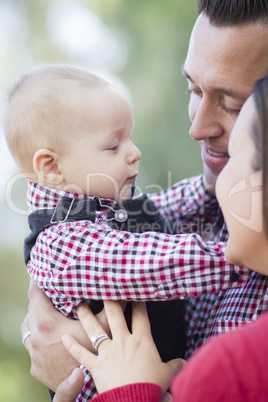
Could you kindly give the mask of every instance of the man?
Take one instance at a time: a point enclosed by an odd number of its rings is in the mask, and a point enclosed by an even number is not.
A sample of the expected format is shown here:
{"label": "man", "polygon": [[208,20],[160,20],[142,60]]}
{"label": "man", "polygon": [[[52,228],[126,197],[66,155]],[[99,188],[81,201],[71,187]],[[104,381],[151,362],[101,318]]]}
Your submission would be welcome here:
{"label": "man", "polygon": [[[229,136],[237,116],[243,104],[249,95],[255,82],[267,73],[268,67],[268,2],[260,0],[252,0],[251,3],[234,0],[198,0],[198,8],[200,14],[194,26],[190,41],[188,53],[183,68],[183,73],[188,80],[190,96],[189,113],[192,124],[189,134],[201,144],[204,167],[203,182],[209,192],[213,195],[217,176],[228,160],[228,146]],[[267,277],[253,272],[246,285],[240,288],[221,291],[217,294],[206,294],[187,300],[187,309],[186,320],[188,327],[187,358],[211,336],[238,327],[242,322],[254,319],[268,308]],[[29,294],[30,300],[30,313],[22,326],[22,334],[31,329],[31,335],[24,344],[31,354],[32,362],[32,374],[51,388],[56,389],[59,383],[68,376],[76,364],[65,352],[59,337],[65,333],[71,333],[80,341],[85,338],[78,322],[70,322],[53,310],[45,296],[32,286]],[[211,224],[213,229],[202,234],[205,239],[217,241],[227,239],[227,234],[218,205],[215,200],[215,206],[206,221]],[[186,188],[192,185],[192,180],[180,184]],[[190,228],[191,217],[185,216]],[[178,199],[178,210],[182,201]],[[42,311],[42,319],[37,315]],[[234,282],[238,278],[231,278]]]}
{"label": "man", "polygon": [[[201,146],[204,169],[204,182],[210,192],[214,193],[217,176],[228,160],[228,146],[229,136],[240,109],[250,93],[255,82],[267,73],[268,65],[268,2],[259,1],[245,2],[239,2],[235,0],[220,1],[214,0],[200,0],[198,4],[200,15],[193,29],[183,72],[188,81],[190,94],[189,113],[192,124],[190,130],[190,136],[199,142]],[[186,357],[188,357],[211,336],[237,327],[241,322],[253,319],[268,308],[267,279],[257,274],[253,274],[246,287],[239,290],[221,291],[217,294],[203,295],[193,299],[188,299],[187,314],[186,320],[189,324],[188,340]],[[207,239],[212,240],[220,240],[220,234],[210,233]],[[221,226],[216,225],[219,230]]]}

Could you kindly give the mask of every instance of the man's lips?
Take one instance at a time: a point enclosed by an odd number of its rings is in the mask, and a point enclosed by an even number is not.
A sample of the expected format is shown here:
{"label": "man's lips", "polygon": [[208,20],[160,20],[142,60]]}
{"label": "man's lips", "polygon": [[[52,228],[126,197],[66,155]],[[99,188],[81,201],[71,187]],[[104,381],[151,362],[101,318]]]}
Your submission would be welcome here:
{"label": "man's lips", "polygon": [[228,157],[230,156],[226,153],[221,153],[214,151],[208,149],[207,152],[211,155],[217,157]]}
{"label": "man's lips", "polygon": [[225,166],[228,161],[229,157],[228,153],[214,151],[214,150],[206,148],[206,146],[202,145],[202,157],[204,162],[209,168],[214,169],[220,169],[220,170]]}

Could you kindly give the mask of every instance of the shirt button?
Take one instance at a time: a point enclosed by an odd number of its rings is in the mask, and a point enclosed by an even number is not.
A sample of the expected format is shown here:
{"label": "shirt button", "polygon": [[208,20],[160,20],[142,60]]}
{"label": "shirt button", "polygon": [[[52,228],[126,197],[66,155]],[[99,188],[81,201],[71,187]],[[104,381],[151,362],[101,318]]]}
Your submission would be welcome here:
{"label": "shirt button", "polygon": [[195,333],[193,336],[194,343],[195,341],[196,343],[199,339],[199,333]]}
{"label": "shirt button", "polygon": [[232,272],[230,279],[232,283],[235,282],[237,282],[240,278],[240,274],[234,271],[235,272]]}
{"label": "shirt button", "polygon": [[116,211],[115,210],[114,219],[120,223],[124,222],[128,219],[128,215],[126,211],[122,209],[120,209]]}

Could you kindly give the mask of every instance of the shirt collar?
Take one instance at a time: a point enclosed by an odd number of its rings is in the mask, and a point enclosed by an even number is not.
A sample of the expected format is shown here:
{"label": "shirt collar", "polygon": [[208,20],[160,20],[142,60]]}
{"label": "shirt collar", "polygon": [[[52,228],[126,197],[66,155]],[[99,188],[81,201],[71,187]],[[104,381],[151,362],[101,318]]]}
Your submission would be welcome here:
{"label": "shirt collar", "polygon": [[[38,209],[55,208],[62,197],[78,198],[83,199],[92,199],[95,197],[86,195],[75,193],[68,192],[50,187],[42,186],[32,182],[28,182],[27,201],[29,208],[31,213]],[[111,205],[115,203],[115,201],[107,198],[100,198],[106,205]]]}

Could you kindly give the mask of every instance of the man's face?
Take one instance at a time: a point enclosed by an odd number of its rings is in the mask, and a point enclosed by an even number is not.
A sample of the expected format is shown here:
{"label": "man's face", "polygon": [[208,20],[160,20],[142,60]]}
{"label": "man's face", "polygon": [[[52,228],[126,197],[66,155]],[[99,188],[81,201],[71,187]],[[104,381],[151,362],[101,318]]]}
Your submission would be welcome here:
{"label": "man's face", "polygon": [[268,67],[268,25],[256,24],[251,24],[235,27],[216,27],[210,24],[209,19],[202,13],[197,20],[191,36],[188,53],[183,69],[183,73],[187,79],[190,94],[189,113],[192,124],[190,130],[191,137],[200,143],[203,161],[205,181],[211,192],[214,193],[217,176],[228,161],[228,144],[231,131],[243,104],[250,94],[255,82],[266,74]]}

